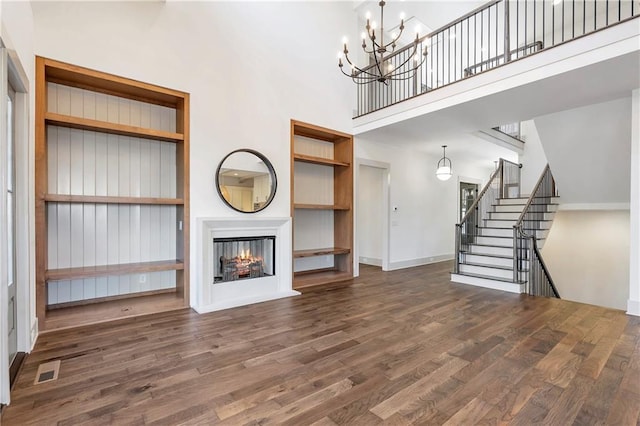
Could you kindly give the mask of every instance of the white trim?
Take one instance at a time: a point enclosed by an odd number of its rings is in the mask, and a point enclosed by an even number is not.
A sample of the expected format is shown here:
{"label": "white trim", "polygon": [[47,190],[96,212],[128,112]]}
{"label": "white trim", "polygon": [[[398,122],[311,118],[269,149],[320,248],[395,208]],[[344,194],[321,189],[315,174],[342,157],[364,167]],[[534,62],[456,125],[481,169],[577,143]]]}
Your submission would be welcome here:
{"label": "white trim", "polygon": [[[371,167],[383,170],[383,192],[382,196],[383,200],[382,217],[383,224],[382,247],[382,257],[380,265],[383,271],[387,271],[392,270],[390,266],[390,203],[391,167],[390,163],[383,162],[361,158],[356,158],[355,175],[354,183],[355,189],[354,193],[355,195],[354,199],[357,200],[357,194],[359,182],[359,174],[360,166]],[[359,249],[358,244],[357,203],[354,203],[354,277],[359,276]]]}
{"label": "white trim", "polygon": [[456,217],[455,222],[456,224],[460,223],[461,219],[459,216],[461,207],[460,202],[460,184],[463,183],[478,184],[478,196],[483,187],[483,182],[481,179],[462,176],[459,175],[457,182],[457,189],[456,212]]}
{"label": "white trim", "polygon": [[627,314],[636,316],[640,316],[640,301],[634,300],[629,299],[627,303]]}
{"label": "white trim", "polygon": [[7,104],[6,100],[8,96],[8,57],[6,48],[0,48],[0,130],[0,170],[3,170],[0,174],[0,241],[2,244],[0,247],[0,311],[2,314],[0,317],[0,403],[5,404],[10,404],[9,370],[8,347],[8,322],[7,313],[8,300],[7,253],[4,249],[7,239],[5,223],[7,223],[6,212],[6,199],[5,195],[7,186],[6,177],[6,168],[7,124]]}
{"label": "white trim", "polygon": [[525,285],[500,281],[457,274],[451,274],[451,281],[455,283],[469,285],[503,291],[513,293],[523,293]]}
{"label": "white trim", "polygon": [[577,211],[584,210],[597,211],[626,210],[630,210],[630,203],[563,203],[558,206],[558,211]]}
{"label": "white trim", "polygon": [[359,256],[358,261],[360,263],[368,265],[382,267],[382,259],[376,258]]}
{"label": "white trim", "polygon": [[276,293],[266,296],[260,296],[252,297],[252,296],[230,300],[226,300],[223,302],[202,306],[194,306],[195,311],[200,314],[206,313],[252,304],[289,297],[300,295],[302,293],[293,290]]}
{"label": "white trim", "polygon": [[454,254],[453,253],[449,254],[446,254],[428,257],[422,258],[418,258],[400,261],[394,262],[390,262],[390,267],[388,270],[390,271],[412,267],[425,265],[447,261],[454,259]]}

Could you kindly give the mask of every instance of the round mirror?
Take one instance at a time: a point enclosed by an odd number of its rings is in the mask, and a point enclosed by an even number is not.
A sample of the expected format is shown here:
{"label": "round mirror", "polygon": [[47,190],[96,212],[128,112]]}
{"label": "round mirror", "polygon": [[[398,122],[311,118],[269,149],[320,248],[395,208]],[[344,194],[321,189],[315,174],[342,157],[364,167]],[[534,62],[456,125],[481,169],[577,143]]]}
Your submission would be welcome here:
{"label": "round mirror", "polygon": [[267,207],[274,198],[277,185],[276,175],[272,165],[267,158],[260,153],[250,149],[239,149],[228,154],[220,163],[216,172],[216,188],[221,198],[228,206],[237,211],[247,213],[252,213],[260,211]]}

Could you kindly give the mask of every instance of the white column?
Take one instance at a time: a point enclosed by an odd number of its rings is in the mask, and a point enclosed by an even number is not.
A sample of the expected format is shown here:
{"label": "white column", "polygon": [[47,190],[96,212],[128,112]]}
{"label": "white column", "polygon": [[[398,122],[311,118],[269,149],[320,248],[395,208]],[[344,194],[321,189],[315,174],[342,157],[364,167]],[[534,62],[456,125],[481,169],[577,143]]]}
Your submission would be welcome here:
{"label": "white column", "polygon": [[637,89],[632,92],[632,117],[631,148],[631,179],[630,186],[631,190],[630,199],[630,263],[629,286],[629,297],[627,307],[627,314],[640,316],[640,89]]}

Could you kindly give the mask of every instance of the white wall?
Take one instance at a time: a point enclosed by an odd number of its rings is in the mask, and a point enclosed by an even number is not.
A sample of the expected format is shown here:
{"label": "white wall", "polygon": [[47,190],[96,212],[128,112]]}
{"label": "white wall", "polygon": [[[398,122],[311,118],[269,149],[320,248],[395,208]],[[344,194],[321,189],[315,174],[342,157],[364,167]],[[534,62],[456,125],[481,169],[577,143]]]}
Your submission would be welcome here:
{"label": "white wall", "polygon": [[632,136],[631,145],[632,145],[630,158],[631,168],[630,214],[631,218],[630,225],[630,262],[629,299],[627,305],[627,313],[640,316],[640,88],[633,91],[632,98]]}
{"label": "white wall", "polygon": [[626,309],[629,292],[629,211],[558,211],[542,252],[546,264],[562,298],[579,302],[619,309]]}
{"label": "white wall", "polygon": [[[458,197],[457,180],[461,176],[487,181],[493,169],[493,164],[488,164],[484,167],[472,164],[472,159],[466,160],[452,156],[453,176],[448,181],[442,182],[435,177],[436,168],[439,157],[429,155],[417,150],[400,147],[396,145],[384,144],[357,137],[355,144],[355,156],[359,158],[389,163],[391,172],[390,187],[390,269],[395,269],[423,264],[435,261],[453,258],[454,248],[455,224],[458,220],[457,201]],[[395,206],[398,210],[392,211]]]}
{"label": "white wall", "polygon": [[631,151],[631,100],[629,96],[620,99],[538,117],[534,121],[560,193],[562,204],[628,203],[630,191],[630,167],[629,158]]}
{"label": "white wall", "polygon": [[519,157],[519,161],[523,166],[521,170],[521,193],[525,195],[530,195],[541,174],[548,162],[538,133],[535,124],[534,120],[529,120],[521,123],[521,135],[525,141],[524,148],[524,152]]}
{"label": "white wall", "polygon": [[273,163],[278,179],[278,191],[271,206],[256,215],[274,217],[289,216],[290,203],[289,120],[293,118],[347,132],[351,132],[351,106],[355,98],[353,83],[338,71],[335,60],[341,37],[355,26],[355,17],[348,2],[218,2],[134,2],[130,3],[41,2],[33,4],[36,33],[36,54],[184,91],[191,93],[191,288],[195,287],[201,268],[196,236],[195,217],[242,217],[222,203],[214,187],[214,173],[219,161],[229,152],[238,148],[253,148],[263,153]]}

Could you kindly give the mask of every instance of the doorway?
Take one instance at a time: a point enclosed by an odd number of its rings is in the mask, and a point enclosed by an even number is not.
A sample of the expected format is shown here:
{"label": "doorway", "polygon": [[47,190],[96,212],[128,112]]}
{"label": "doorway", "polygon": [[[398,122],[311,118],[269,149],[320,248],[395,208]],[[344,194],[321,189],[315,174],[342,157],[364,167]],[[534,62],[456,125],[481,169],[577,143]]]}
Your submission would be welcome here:
{"label": "doorway", "polygon": [[356,217],[357,243],[357,263],[378,266],[387,271],[389,266],[389,164],[375,161],[359,159],[357,165]]}
{"label": "doorway", "polygon": [[10,84],[8,87],[7,106],[7,122],[6,147],[3,147],[6,157],[6,191],[5,214],[6,238],[4,250],[6,250],[7,256],[8,317],[8,356],[9,364],[11,367],[16,358],[17,350],[17,317],[16,294],[16,262],[15,225],[16,221],[15,200],[15,106],[16,93]]}
{"label": "doorway", "polygon": [[0,320],[0,404],[10,404],[10,389],[27,352],[31,350],[37,333],[30,304],[30,271],[31,263],[29,230],[30,226],[30,203],[29,156],[29,83],[25,72],[15,51],[7,48],[3,45],[4,40],[0,39],[0,216],[0,306],[2,306]]}
{"label": "doorway", "polygon": [[[462,221],[472,207],[478,195],[478,184],[476,183],[459,181],[459,212],[458,223],[462,223]],[[476,234],[475,230],[477,226],[477,215],[471,214],[463,225],[461,230],[462,234],[461,236],[463,244],[468,244],[473,242],[474,235]]]}

